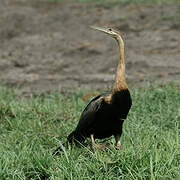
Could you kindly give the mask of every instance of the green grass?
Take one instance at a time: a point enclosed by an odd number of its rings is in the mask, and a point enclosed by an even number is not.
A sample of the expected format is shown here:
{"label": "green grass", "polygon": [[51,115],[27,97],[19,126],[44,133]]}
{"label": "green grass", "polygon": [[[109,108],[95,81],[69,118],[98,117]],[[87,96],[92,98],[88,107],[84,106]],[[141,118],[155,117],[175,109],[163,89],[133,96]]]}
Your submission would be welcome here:
{"label": "green grass", "polygon": [[[93,2],[103,4],[115,5],[120,4],[127,4],[131,3],[138,4],[155,4],[159,3],[172,4],[176,3],[174,4],[180,4],[180,1],[178,0],[76,0],[76,2]],[[66,1],[64,0],[50,0],[49,1],[55,2],[62,1]]]}
{"label": "green grass", "polygon": [[4,87],[0,87],[0,180],[25,179],[95,179],[101,180],[122,179],[128,180],[139,179],[179,179],[180,175],[180,86],[171,84],[166,86],[150,86],[145,89],[131,89],[133,102],[133,106],[125,123],[121,140],[123,146],[122,150],[116,151],[114,147],[114,138],[107,139],[112,143],[107,150],[101,151],[97,151],[95,154],[90,151],[90,147],[66,149],[58,156],[53,156],[52,153],[60,143],[64,142],[67,136],[77,124],[79,116],[86,105],[88,101],[84,101],[82,98],[89,90],[78,90],[77,92],[65,95],[54,92],[48,94],[44,93],[38,96],[33,96],[30,98],[20,98],[15,95],[15,91]]}
{"label": "green grass", "polygon": [[177,3],[180,1],[178,0],[78,0],[76,1],[85,2],[93,2],[91,1],[98,2],[102,2],[102,3],[106,2],[110,2],[123,3],[172,3],[173,2]]}

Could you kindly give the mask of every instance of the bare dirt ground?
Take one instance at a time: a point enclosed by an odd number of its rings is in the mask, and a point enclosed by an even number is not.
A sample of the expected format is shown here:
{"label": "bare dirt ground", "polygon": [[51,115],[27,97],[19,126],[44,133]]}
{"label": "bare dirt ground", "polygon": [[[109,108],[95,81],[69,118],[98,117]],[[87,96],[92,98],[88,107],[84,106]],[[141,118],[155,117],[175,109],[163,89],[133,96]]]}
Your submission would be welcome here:
{"label": "bare dirt ground", "polygon": [[89,87],[95,89],[111,86],[119,56],[116,42],[108,36],[90,29],[89,25],[106,26],[110,26],[115,28],[121,30],[126,44],[127,80],[131,86],[136,87],[143,85],[150,81],[165,81],[180,80],[180,7],[176,5],[135,5],[129,4],[123,6],[119,5],[101,5],[93,3],[82,3],[65,1],[61,2],[46,0],[1,0],[0,11],[0,81],[9,86],[19,86],[19,94],[24,94],[34,92],[54,90],[59,90]]}

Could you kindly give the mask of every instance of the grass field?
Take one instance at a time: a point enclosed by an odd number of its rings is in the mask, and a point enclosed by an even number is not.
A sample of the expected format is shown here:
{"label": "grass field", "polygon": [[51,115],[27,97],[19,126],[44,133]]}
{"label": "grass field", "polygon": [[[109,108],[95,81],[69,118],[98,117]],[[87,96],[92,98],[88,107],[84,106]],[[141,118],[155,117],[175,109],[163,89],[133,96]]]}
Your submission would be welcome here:
{"label": "grass field", "polygon": [[[179,0],[93,0],[96,2],[104,2],[102,3],[106,2],[110,2],[123,3],[174,3],[172,2],[177,3],[178,3]],[[76,1],[86,2],[90,1],[89,2],[91,1],[92,3],[92,0],[78,0]]]}
{"label": "grass field", "polygon": [[114,139],[109,137],[108,141],[112,143],[109,148],[103,151],[97,151],[95,154],[90,151],[90,147],[66,149],[58,156],[53,156],[52,153],[59,144],[65,141],[66,137],[76,125],[81,112],[87,103],[92,91],[84,90],[79,90],[74,93],[69,93],[64,95],[56,92],[44,93],[38,96],[34,96],[27,98],[21,98],[15,95],[15,90],[0,87],[0,180],[15,179],[95,179],[124,179],[128,180],[139,179],[179,179],[180,175],[180,86],[172,84],[166,86],[162,85],[150,86],[145,89],[131,89],[133,105],[128,117],[124,125],[123,134],[121,138],[123,149],[116,152],[114,145]]}
{"label": "grass field", "polygon": [[[159,3],[158,4],[160,3],[171,4],[173,3],[180,4],[180,1],[178,0],[76,0],[76,2],[91,2],[100,3],[105,4],[103,3],[114,4],[127,4],[131,3],[140,4],[155,4]],[[49,1],[55,2],[62,1],[66,1],[64,0],[50,0]]]}

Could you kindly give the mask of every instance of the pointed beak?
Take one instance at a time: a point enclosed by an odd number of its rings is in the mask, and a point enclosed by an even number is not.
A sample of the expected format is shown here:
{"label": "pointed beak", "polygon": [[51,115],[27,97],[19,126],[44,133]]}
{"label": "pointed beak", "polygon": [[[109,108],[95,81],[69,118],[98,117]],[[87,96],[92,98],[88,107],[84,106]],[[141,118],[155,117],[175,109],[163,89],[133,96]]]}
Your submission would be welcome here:
{"label": "pointed beak", "polygon": [[107,33],[107,28],[98,27],[94,26],[91,26],[89,27],[95,30],[101,31],[102,32]]}

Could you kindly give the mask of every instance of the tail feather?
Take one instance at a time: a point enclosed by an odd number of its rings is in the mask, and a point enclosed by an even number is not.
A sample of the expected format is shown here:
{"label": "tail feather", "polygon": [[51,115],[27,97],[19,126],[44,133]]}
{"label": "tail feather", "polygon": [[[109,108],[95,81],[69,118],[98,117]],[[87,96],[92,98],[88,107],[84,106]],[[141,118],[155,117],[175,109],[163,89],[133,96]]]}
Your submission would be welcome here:
{"label": "tail feather", "polygon": [[80,133],[76,131],[73,131],[67,138],[67,139],[70,144],[75,143],[76,145],[80,143],[84,142],[85,139],[83,135]]}
{"label": "tail feather", "polygon": [[65,143],[61,144],[61,146],[56,149],[53,153],[53,155],[58,155],[61,150],[62,152],[63,148],[61,147],[63,147],[67,148],[69,143],[70,145],[72,145],[70,144],[75,143],[75,145],[77,145],[84,142],[85,140],[85,139],[82,134],[76,131],[73,131],[72,134],[71,132],[67,138],[67,141]]}

